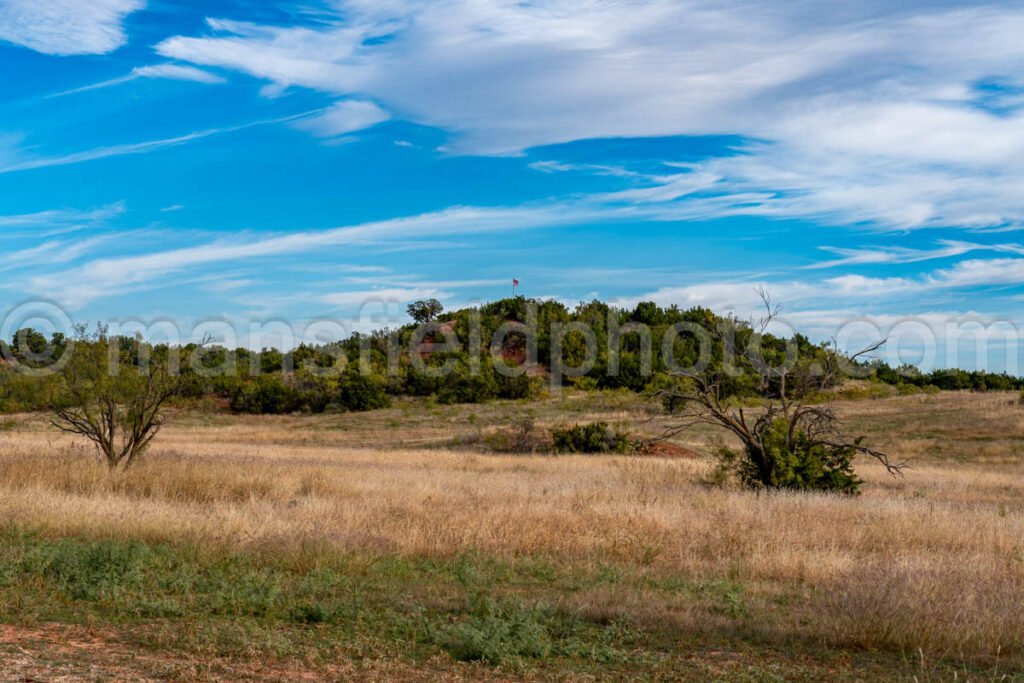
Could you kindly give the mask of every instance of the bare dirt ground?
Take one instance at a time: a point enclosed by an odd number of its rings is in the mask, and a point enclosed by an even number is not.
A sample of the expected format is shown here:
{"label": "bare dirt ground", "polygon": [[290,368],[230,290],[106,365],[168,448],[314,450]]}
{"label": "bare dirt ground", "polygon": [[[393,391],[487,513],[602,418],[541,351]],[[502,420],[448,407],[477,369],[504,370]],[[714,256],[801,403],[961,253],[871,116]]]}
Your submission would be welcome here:
{"label": "bare dirt ground", "polygon": [[395,661],[376,661],[309,667],[296,662],[276,663],[263,660],[248,663],[227,659],[197,659],[142,652],[125,640],[123,635],[114,629],[61,624],[48,624],[34,627],[0,625],[0,681],[26,683],[71,683],[109,681],[130,681],[138,683],[154,683],[168,680],[185,681],[282,683],[296,681],[500,681],[521,680],[473,666],[465,666],[465,671],[453,671],[450,662],[433,668],[429,662],[416,665]]}

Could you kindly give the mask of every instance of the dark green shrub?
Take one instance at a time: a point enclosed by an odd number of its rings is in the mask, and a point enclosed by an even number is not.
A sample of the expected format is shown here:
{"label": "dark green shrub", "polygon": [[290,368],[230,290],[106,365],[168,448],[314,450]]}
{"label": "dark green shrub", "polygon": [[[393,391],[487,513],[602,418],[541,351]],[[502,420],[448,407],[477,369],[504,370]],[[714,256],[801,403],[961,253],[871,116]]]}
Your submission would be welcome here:
{"label": "dark green shrub", "polygon": [[625,453],[631,451],[631,442],[627,433],[612,428],[606,422],[600,421],[592,423],[565,428],[556,429],[552,430],[552,443],[554,451],[558,453]]}
{"label": "dark green shrub", "polygon": [[494,399],[498,396],[498,384],[492,363],[486,362],[480,363],[480,368],[475,371],[470,368],[467,363],[460,362],[450,374],[444,378],[436,394],[439,402],[443,404],[479,403]]}
{"label": "dark green shrub", "polygon": [[10,371],[0,367],[0,413],[12,413],[44,410],[54,403],[60,388],[59,379],[56,375],[46,376],[33,376]]}
{"label": "dark green shrub", "polygon": [[385,408],[390,407],[391,399],[387,392],[387,384],[380,376],[363,374],[355,370],[349,370],[344,373],[343,377],[339,380],[337,392],[337,403],[348,411],[359,412]]}
{"label": "dark green shrub", "polygon": [[300,391],[286,383],[280,375],[260,375],[237,386],[230,397],[232,410],[236,412],[244,412],[254,414],[285,414],[300,411],[303,406],[303,398]]}
{"label": "dark green shrub", "polygon": [[854,474],[852,464],[857,449],[847,445],[831,445],[812,440],[804,430],[797,428],[790,437],[788,421],[780,417],[766,426],[759,439],[764,452],[753,453],[722,447],[718,450],[719,477],[735,475],[743,485],[752,488],[769,488],[808,491],[823,491],[856,494],[862,481]]}
{"label": "dark green shrub", "polygon": [[291,380],[291,384],[298,392],[301,409],[314,413],[322,413],[335,401],[336,382],[328,375],[305,369],[301,369],[295,373]]}
{"label": "dark green shrub", "polygon": [[541,377],[533,377],[523,374],[516,376],[507,376],[499,372],[495,372],[494,377],[496,385],[496,394],[498,398],[507,399],[529,399],[538,397],[541,393],[545,380]]}
{"label": "dark green shrub", "polygon": [[412,366],[404,368],[402,380],[400,385],[395,387],[398,393],[410,396],[429,396],[436,395],[443,385],[445,379]]}

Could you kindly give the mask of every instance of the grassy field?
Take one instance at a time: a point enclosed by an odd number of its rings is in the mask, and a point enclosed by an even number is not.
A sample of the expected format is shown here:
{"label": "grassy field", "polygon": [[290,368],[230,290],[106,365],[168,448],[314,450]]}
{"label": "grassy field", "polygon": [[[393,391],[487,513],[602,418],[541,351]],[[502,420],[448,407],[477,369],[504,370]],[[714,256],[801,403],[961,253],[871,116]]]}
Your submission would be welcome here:
{"label": "grassy field", "polygon": [[873,460],[857,462],[866,490],[857,498],[780,494],[762,495],[709,485],[713,433],[698,431],[680,436],[676,457],[504,455],[487,452],[488,435],[531,414],[539,427],[602,419],[654,435],[667,425],[651,406],[631,394],[569,394],[541,402],[444,407],[418,402],[368,414],[277,417],[176,414],[145,462],[128,474],[110,477],[81,444],[57,433],[39,416],[0,417],[0,669],[8,680],[352,680],[593,680],[622,679],[760,681],[874,680],[961,681],[1024,680],[1024,407],[1008,394],[934,394],[837,403],[852,429],[912,466],[904,479],[892,480]]}

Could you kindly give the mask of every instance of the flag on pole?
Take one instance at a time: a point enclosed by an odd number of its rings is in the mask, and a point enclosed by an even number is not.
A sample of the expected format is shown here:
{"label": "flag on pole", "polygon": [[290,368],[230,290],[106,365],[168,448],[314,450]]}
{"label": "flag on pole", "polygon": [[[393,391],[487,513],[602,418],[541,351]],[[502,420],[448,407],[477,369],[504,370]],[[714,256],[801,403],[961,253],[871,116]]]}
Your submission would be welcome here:
{"label": "flag on pole", "polygon": [[518,279],[514,278],[512,279],[512,283],[514,287],[519,286],[520,283]]}

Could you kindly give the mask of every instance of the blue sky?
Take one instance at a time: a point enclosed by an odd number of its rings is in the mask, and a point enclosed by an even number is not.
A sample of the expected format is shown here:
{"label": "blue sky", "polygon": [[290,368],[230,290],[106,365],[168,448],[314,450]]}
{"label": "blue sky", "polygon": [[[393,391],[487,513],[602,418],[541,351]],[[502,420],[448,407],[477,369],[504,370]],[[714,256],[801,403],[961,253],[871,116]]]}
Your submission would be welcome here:
{"label": "blue sky", "polygon": [[[514,276],[525,294],[572,302],[597,297],[630,306],[641,298],[752,314],[760,282],[783,304],[787,323],[820,338],[849,334],[851,320],[869,323],[885,335],[909,328],[907,350],[921,327],[944,332],[934,357],[906,360],[1016,370],[1017,351],[1004,352],[997,327],[1016,323],[1024,307],[1024,3],[867,1],[830,3],[739,0],[435,0],[356,0],[173,2],[161,0],[0,0],[0,235],[0,314],[35,299],[53,301],[77,320],[172,319],[187,325],[213,316],[238,321],[341,319],[358,326],[364,300],[386,301],[397,312],[410,300],[434,295],[451,307],[507,295]],[[994,340],[982,358],[947,348],[949,324]]]}

